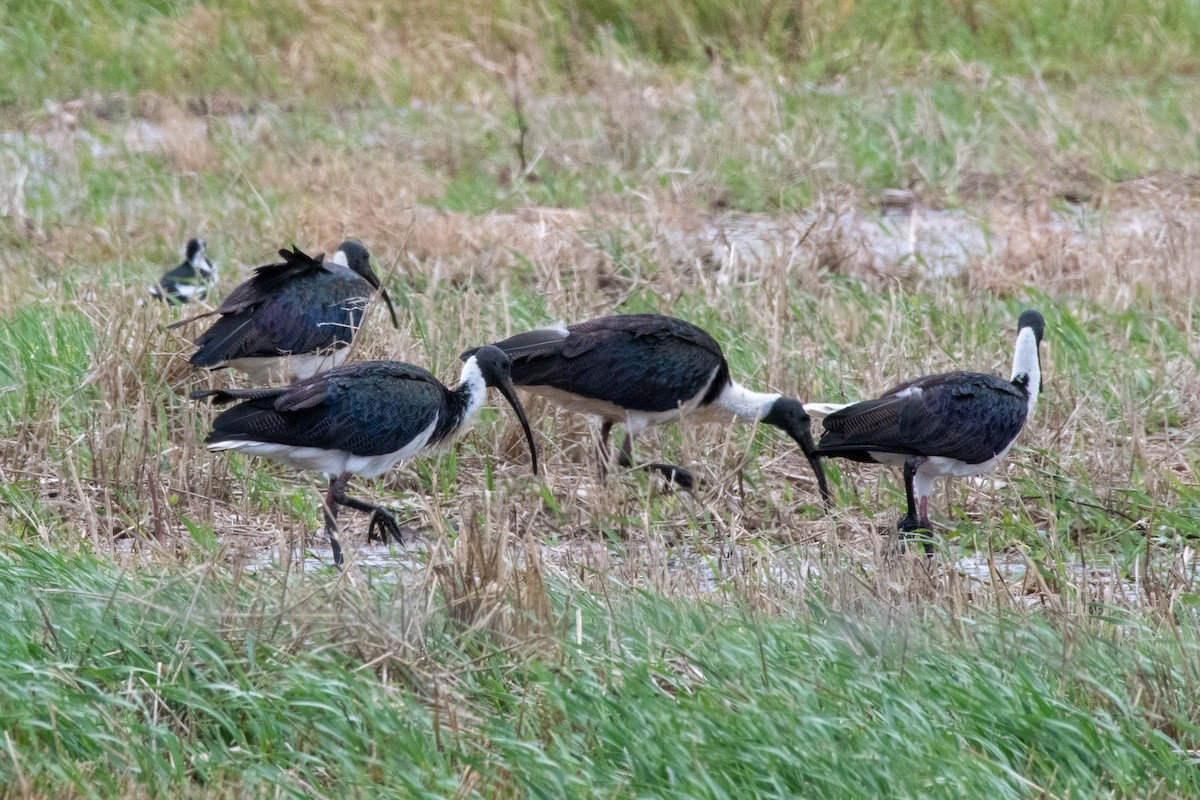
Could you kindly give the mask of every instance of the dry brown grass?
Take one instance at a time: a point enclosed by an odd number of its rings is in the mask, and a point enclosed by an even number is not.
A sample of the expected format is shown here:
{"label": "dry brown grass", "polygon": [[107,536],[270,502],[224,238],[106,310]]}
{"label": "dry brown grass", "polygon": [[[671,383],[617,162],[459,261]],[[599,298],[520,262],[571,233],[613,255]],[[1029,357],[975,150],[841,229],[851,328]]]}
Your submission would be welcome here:
{"label": "dry brown grass", "polygon": [[[316,490],[282,471],[210,457],[199,444],[210,412],[183,401],[186,389],[229,378],[194,376],[186,366],[187,339],[162,329],[171,312],[143,302],[145,285],[162,266],[147,254],[168,253],[189,234],[206,233],[223,270],[224,292],[285,243],[328,252],[346,235],[366,241],[388,283],[410,286],[400,332],[373,315],[355,357],[410,359],[452,380],[458,351],[535,323],[591,317],[631,303],[713,319],[729,345],[758,353],[740,372],[749,383],[812,399],[863,396],[914,373],[961,367],[1004,372],[1010,343],[992,331],[995,298],[1021,298],[1032,286],[1064,305],[1079,323],[1114,337],[1104,345],[1124,369],[1148,349],[1125,338],[1110,313],[1127,309],[1159,315],[1186,333],[1186,351],[1142,365],[1152,390],[1121,384],[1115,406],[1090,394],[1105,382],[1049,334],[1044,355],[1051,391],[1026,437],[1040,451],[1019,453],[998,477],[1045,485],[1066,475],[1091,488],[1089,499],[1136,528],[1150,510],[1119,499],[1133,481],[1151,502],[1170,509],[1195,482],[1200,347],[1195,332],[1197,206],[1193,181],[1161,175],[1100,188],[1085,211],[1057,199],[1070,172],[1055,158],[982,193],[993,197],[960,213],[937,210],[939,192],[918,184],[913,207],[888,216],[887,250],[881,250],[873,201],[846,181],[846,165],[827,156],[839,145],[811,119],[781,131],[773,75],[716,68],[705,78],[678,79],[600,51],[584,58],[574,94],[536,91],[537,64],[521,64],[536,175],[588,169],[632,183],[643,172],[663,179],[596,193],[579,209],[543,207],[518,192],[515,211],[453,212],[430,206],[478,158],[525,187],[476,137],[512,135],[504,80],[485,88],[454,110],[430,104],[425,128],[390,118],[373,127],[367,144],[341,135],[334,115],[321,137],[289,129],[300,121],[284,113],[191,117],[177,101],[142,97],[162,137],[147,141],[122,122],[99,124],[125,148],[97,162],[85,156],[81,121],[48,114],[36,132],[57,154],[48,174],[65,199],[55,216],[15,218],[9,231],[25,248],[0,257],[20,279],[0,283],[0,313],[9,316],[42,294],[45,314],[82,313],[94,332],[96,357],[76,395],[48,397],[40,415],[12,427],[0,447],[4,475],[28,484],[50,515],[26,527],[50,547],[71,539],[108,551],[130,538],[164,558],[188,558],[194,545],[182,520],[217,531],[231,553],[305,538],[316,522]],[[770,434],[752,464],[746,432],[707,427],[663,436],[665,446],[700,468],[710,488],[696,495],[663,495],[642,481],[596,481],[592,432],[583,421],[530,404],[541,429],[547,503],[528,480],[503,481],[494,496],[476,490],[487,463],[507,478],[524,469],[518,432],[509,424],[469,436],[458,455],[458,486],[438,486],[434,498],[420,502],[420,527],[435,541],[437,583],[468,624],[515,630],[546,617],[536,591],[545,569],[594,589],[609,576],[669,593],[710,593],[713,581],[669,565],[667,553],[718,554],[728,591],[766,608],[784,601],[815,575],[848,598],[892,598],[898,585],[918,603],[940,594],[952,605],[982,597],[955,572],[882,557],[879,534],[894,525],[895,481],[883,471],[851,469],[861,507],[843,508],[827,519],[811,515],[812,483],[800,457]],[[722,160],[736,154],[772,173],[787,159],[828,189],[802,212],[749,213],[726,210],[714,176]],[[1023,497],[1013,483],[1005,487],[955,487],[949,497],[978,533],[1011,541],[992,517],[1010,507],[1025,524],[1087,542],[1095,522],[1062,525],[1063,508],[1044,495]],[[986,234],[988,245],[962,259],[954,275],[933,275],[903,250],[911,223],[919,254],[929,245],[920,225]],[[169,178],[149,181],[139,203],[118,192],[99,207],[77,187],[99,167],[121,177],[141,169],[147,149]],[[357,491],[376,500],[421,494],[432,473],[409,467]],[[971,329],[953,333],[906,319],[914,295],[933,307],[961,307]],[[1171,430],[1146,425],[1147,407],[1162,403],[1175,408]],[[215,37],[221,12],[196,8],[195,31]],[[315,69],[315,42],[296,42],[296,72]],[[420,44],[450,59],[488,57],[432,42]],[[1053,132],[1024,130],[1023,147],[1036,153]],[[701,94],[723,111],[711,122],[694,112]],[[62,414],[85,403],[83,428],[62,422]],[[608,537],[624,542],[620,564],[602,543]],[[844,286],[860,286],[871,302],[855,305]],[[319,18],[341,10],[319,2],[309,10]],[[638,445],[647,457],[661,446],[653,435]],[[936,113],[924,108],[919,125],[936,128]],[[368,21],[382,5],[356,5]]]}

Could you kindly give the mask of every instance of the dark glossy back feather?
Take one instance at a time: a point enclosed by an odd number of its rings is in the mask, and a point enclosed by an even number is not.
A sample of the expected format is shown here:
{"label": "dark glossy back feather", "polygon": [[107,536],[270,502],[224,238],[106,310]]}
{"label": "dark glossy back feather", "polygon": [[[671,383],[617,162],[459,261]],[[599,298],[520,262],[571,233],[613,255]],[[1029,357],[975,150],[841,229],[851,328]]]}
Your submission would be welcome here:
{"label": "dark glossy back feather", "polygon": [[824,433],[817,447],[818,455],[870,460],[869,451],[954,458],[969,464],[977,464],[989,460],[1009,445],[1019,433],[1027,417],[1027,398],[1019,388],[998,377],[979,373],[956,372],[928,376],[894,387],[878,399],[856,403],[824,418]]}
{"label": "dark glossy back feather", "polygon": [[512,380],[517,386],[546,386],[584,397],[608,401],[624,409],[646,412],[671,411],[709,386],[702,403],[711,403],[729,382],[729,370],[719,345],[704,330],[678,319],[657,315],[619,315],[599,318],[569,326],[564,334],[561,329],[544,329],[520,334],[495,344],[512,358]]}
{"label": "dark glossy back feather", "polygon": [[279,253],[283,261],[257,267],[252,276],[234,289],[217,310],[221,314],[235,314],[254,308],[273,296],[285,286],[303,278],[332,272],[337,267],[325,264],[323,253],[314,259],[293,246],[291,251],[282,248]]}
{"label": "dark glossy back feather", "polygon": [[418,367],[397,362],[377,361],[341,367],[285,387],[262,390],[227,390],[195,395],[213,397],[215,402],[237,399],[243,401],[217,416],[205,443],[242,440],[343,451],[362,456],[384,455],[400,449],[436,421],[440,423],[431,438],[431,444],[441,440],[450,430],[456,398],[433,375]]}
{"label": "dark glossy back feather", "polygon": [[253,277],[236,288],[217,311],[222,316],[194,342],[199,348],[189,361],[197,367],[213,367],[232,359],[318,352],[334,346],[349,344],[361,323],[366,305],[374,290],[367,281],[349,269],[312,258],[297,250],[280,250],[285,262],[259,267]]}

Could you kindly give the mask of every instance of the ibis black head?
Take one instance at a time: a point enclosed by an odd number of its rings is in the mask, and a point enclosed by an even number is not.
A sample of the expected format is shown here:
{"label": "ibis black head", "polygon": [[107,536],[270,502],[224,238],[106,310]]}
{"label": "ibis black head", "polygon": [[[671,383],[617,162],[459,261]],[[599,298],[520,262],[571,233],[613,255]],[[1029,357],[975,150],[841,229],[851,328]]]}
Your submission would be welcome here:
{"label": "ibis black head", "polygon": [[1018,322],[1018,332],[1027,328],[1032,329],[1037,343],[1040,345],[1043,338],[1045,323],[1043,315],[1039,312],[1032,309],[1024,311],[1020,316]]}
{"label": "ibis black head", "polygon": [[345,240],[339,245],[338,252],[345,258],[346,266],[364,278],[375,288],[380,288],[380,281],[370,265],[370,259],[368,251],[362,243],[356,240]]}
{"label": "ibis black head", "polygon": [[486,385],[498,389],[515,411],[524,430],[531,453],[532,471],[536,474],[538,470],[536,449],[532,432],[522,407],[518,399],[512,382],[511,373],[512,362],[508,354],[499,348],[491,345],[486,345],[479,348],[465,360],[474,359]]}
{"label": "ibis black head", "polygon": [[380,279],[371,267],[369,253],[363,244],[356,240],[347,239],[340,244],[338,250],[345,260],[347,267],[368,281],[375,289],[379,290],[388,308],[394,327],[398,329],[398,322],[394,307],[387,291],[382,288]]}
{"label": "ibis black head", "polygon": [[791,398],[779,397],[760,420],[764,423],[780,428],[786,433],[799,445],[815,474],[822,500],[827,508],[831,507],[831,497],[823,470],[810,429],[810,418],[799,401]]}
{"label": "ibis black head", "polygon": [[206,261],[206,244],[203,238],[193,238],[188,241],[185,250],[185,258],[188,263],[194,266],[199,266],[199,262]]}

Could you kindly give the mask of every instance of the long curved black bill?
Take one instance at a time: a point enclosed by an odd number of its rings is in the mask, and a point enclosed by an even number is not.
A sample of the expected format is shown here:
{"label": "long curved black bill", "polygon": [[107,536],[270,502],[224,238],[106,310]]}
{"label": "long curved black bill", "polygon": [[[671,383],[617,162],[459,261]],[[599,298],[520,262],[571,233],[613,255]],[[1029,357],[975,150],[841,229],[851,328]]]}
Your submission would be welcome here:
{"label": "long curved black bill", "polygon": [[792,439],[799,445],[815,474],[823,503],[827,511],[832,510],[833,506],[831,494],[829,490],[820,457],[816,451],[816,446],[808,426],[808,418],[805,416],[805,427],[797,430],[790,426],[785,430]]}
{"label": "long curved black bill", "polygon": [[525,433],[531,454],[532,472],[536,475],[538,471],[537,453],[533,435],[525,414],[517,396],[511,380],[506,376],[495,384],[497,388],[516,412]]}
{"label": "long curved black bill", "polygon": [[381,288],[380,291],[382,297],[386,304],[395,329],[399,328],[397,316],[391,299],[386,289]]}

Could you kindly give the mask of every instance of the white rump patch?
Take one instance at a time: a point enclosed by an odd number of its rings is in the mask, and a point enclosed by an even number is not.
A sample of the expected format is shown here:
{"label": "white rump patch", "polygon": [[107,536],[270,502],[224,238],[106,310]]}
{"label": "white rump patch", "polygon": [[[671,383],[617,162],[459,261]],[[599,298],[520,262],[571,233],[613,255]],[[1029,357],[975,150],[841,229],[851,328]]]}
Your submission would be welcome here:
{"label": "white rump patch", "polygon": [[810,417],[816,420],[822,419],[842,409],[849,407],[852,403],[845,403],[841,404],[833,403],[828,403],[815,402],[803,404],[803,408]]}

